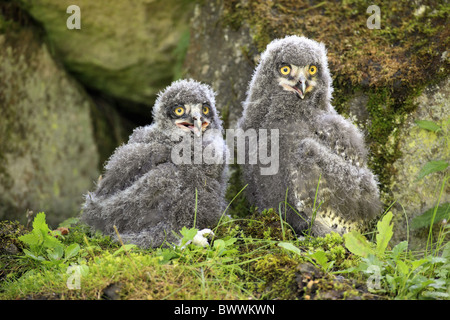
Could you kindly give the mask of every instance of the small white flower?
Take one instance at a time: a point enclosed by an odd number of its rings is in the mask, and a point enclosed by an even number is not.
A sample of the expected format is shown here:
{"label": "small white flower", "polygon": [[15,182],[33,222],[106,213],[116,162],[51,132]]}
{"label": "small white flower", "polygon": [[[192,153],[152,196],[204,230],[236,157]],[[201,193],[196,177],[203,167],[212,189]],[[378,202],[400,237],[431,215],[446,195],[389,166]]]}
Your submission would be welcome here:
{"label": "small white flower", "polygon": [[194,237],[192,243],[198,246],[200,246],[205,247],[209,245],[208,239],[203,236],[209,234],[214,235],[214,233],[209,229],[204,229],[199,231],[198,231],[196,235]]}
{"label": "small white flower", "polygon": [[208,246],[209,244],[207,239],[201,235],[197,234],[193,239],[193,244],[204,247]]}
{"label": "small white flower", "polygon": [[423,5],[420,6],[420,7],[415,10],[413,14],[414,14],[414,16],[418,17],[422,16],[425,12],[427,8],[427,6]]}

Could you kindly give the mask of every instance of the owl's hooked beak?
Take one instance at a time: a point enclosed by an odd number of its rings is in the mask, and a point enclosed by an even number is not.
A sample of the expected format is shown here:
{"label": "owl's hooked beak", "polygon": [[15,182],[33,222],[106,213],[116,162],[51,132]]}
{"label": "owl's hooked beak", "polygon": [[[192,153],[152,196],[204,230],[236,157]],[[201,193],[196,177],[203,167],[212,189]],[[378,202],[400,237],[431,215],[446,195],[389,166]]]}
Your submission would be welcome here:
{"label": "owl's hooked beak", "polygon": [[295,91],[299,98],[304,99],[305,93],[307,87],[306,83],[307,81],[306,77],[302,74],[301,74],[296,84],[293,86],[292,87]]}
{"label": "owl's hooked beak", "polygon": [[[201,134],[203,130],[204,132],[203,125],[203,119],[202,115],[198,112],[196,112],[192,114],[192,119],[194,123],[194,126],[193,131],[194,133],[198,138]],[[205,130],[206,128],[206,126],[210,123],[206,123]]]}

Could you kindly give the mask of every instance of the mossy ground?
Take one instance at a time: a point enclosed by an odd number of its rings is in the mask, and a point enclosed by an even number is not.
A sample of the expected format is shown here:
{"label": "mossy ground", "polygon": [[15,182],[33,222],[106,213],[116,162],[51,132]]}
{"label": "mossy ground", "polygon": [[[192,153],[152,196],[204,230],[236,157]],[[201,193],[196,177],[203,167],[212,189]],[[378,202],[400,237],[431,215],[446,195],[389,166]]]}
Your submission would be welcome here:
{"label": "mossy ground", "polygon": [[[198,230],[183,228],[181,241],[153,249],[141,249],[133,245],[112,241],[110,237],[91,232],[89,227],[77,223],[75,218],[64,223],[65,229],[58,228],[59,232],[51,231],[42,219],[42,213],[38,214],[40,223],[33,221],[33,232],[22,237],[28,230],[16,222],[3,221],[0,226],[0,299],[59,299],[78,300],[119,299],[180,300],[274,300],[419,299],[423,298],[446,299],[450,298],[450,243],[443,241],[449,230],[445,223],[441,225],[441,237],[434,242],[425,253],[408,250],[408,243],[404,241],[391,248],[388,243],[392,236],[392,213],[388,212],[377,224],[373,242],[367,240],[356,231],[342,237],[334,232],[323,237],[310,237],[307,232],[302,236],[294,235],[290,227],[274,209],[261,211],[253,210],[253,214],[246,218],[225,216],[214,230],[214,235],[208,238],[209,244],[204,247],[186,241],[193,239]],[[39,237],[44,237],[41,247],[35,247]],[[61,246],[61,254],[55,258],[56,246]],[[55,247],[48,247],[56,241]]]}
{"label": "mossy ground", "polygon": [[[293,242],[306,253],[322,250],[326,251],[329,258],[335,260],[334,270],[350,266],[355,259],[343,246],[343,240],[338,234],[298,241],[290,231],[282,232],[279,216],[274,210],[266,210],[260,214],[256,213],[247,219],[235,218],[226,218],[217,229],[211,247],[205,248],[190,245],[185,248],[129,249],[125,252],[120,244],[98,234],[93,234],[84,226],[69,227],[70,232],[62,240],[64,244],[78,243],[81,248],[79,255],[70,261],[70,265],[87,265],[89,272],[81,277],[80,289],[69,289],[67,283],[71,274],[68,270],[68,264],[57,267],[47,267],[24,256],[22,252],[23,246],[16,237],[24,233],[24,227],[16,223],[3,222],[3,227],[9,232],[2,233],[0,241],[15,239],[18,249],[15,255],[3,254],[0,260],[3,272],[0,298],[5,299],[208,299],[235,299],[373,299],[378,297],[369,293],[362,279],[347,279],[322,270],[300,255],[292,254],[277,245],[282,240]],[[213,244],[219,239],[225,242],[224,248]]]}

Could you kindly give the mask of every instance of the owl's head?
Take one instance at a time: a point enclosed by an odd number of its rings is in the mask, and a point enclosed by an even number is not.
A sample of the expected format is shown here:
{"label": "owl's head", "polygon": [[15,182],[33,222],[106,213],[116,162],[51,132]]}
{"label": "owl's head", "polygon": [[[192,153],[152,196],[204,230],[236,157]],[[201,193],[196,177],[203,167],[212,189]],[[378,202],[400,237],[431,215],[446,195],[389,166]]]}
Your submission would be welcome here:
{"label": "owl's head", "polygon": [[222,124],[215,106],[215,92],[207,85],[191,79],[187,80],[180,80],[176,81],[159,93],[153,112],[154,123],[167,134],[176,133],[190,133],[198,136],[207,130],[214,129],[222,130]]}
{"label": "owl's head", "polygon": [[269,44],[261,57],[260,63],[256,70],[252,85],[258,87],[261,93],[269,91],[271,95],[276,94],[290,100],[308,101],[309,100],[330,100],[332,91],[332,82],[328,66],[326,54],[326,49],[324,45],[308,38],[296,36],[288,36],[282,39],[276,39]]}

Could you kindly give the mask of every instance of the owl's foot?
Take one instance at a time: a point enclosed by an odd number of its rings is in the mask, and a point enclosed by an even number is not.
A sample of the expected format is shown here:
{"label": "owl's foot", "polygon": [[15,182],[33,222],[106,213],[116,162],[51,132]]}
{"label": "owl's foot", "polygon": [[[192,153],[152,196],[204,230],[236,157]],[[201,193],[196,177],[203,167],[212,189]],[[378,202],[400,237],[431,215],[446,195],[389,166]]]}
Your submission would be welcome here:
{"label": "owl's foot", "polygon": [[316,236],[322,236],[332,232],[335,232],[342,235],[352,230],[362,230],[362,224],[355,221],[351,221],[344,218],[338,215],[331,211],[328,211],[323,213],[319,212],[315,218],[312,224],[312,234]]}

